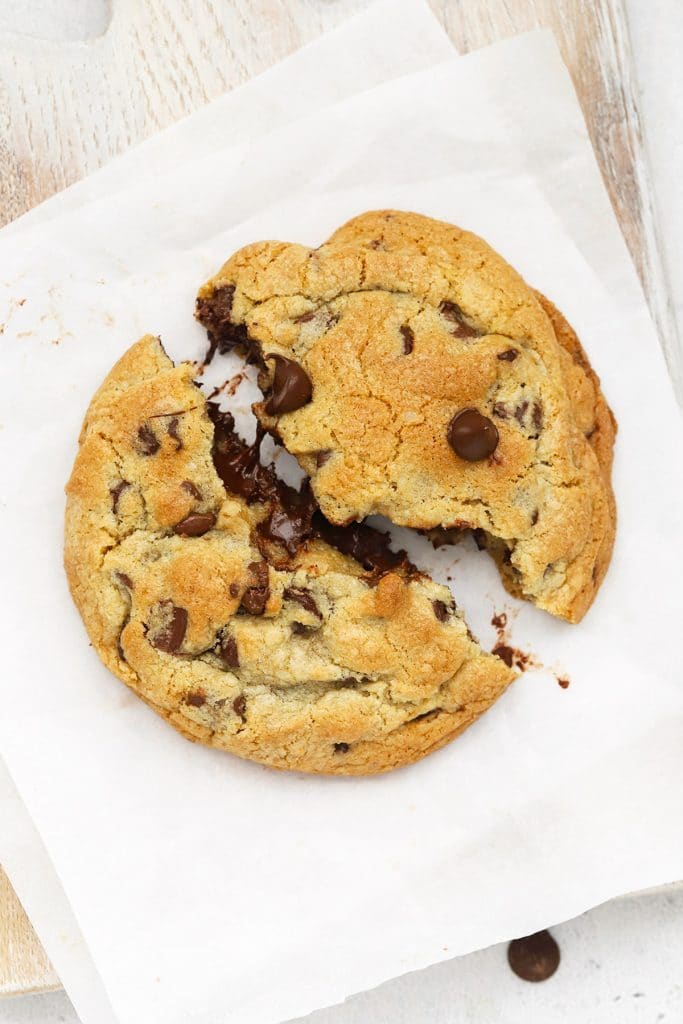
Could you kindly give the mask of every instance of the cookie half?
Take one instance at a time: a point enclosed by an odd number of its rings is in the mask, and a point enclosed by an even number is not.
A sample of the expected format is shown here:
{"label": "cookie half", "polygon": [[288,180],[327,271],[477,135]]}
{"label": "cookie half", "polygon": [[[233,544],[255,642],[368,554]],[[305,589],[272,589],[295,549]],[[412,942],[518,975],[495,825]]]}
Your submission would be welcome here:
{"label": "cookie half", "polygon": [[404,554],[391,551],[385,535],[365,527],[338,528],[324,521],[309,491],[290,489],[259,461],[258,443],[249,447],[234,432],[231,417],[203,399],[189,364],[173,365],[156,337],[147,336],[134,345],[111,371],[89,407],[67,492],[65,564],[71,591],[94,646],[105,665],[185,736],[277,768],[335,774],[369,774],[411,763],[450,741],[487,709],[505,689],[515,674],[498,658],[482,651],[455,607],[450,592],[416,570]]}
{"label": "cookie half", "polygon": [[381,211],[364,214],[343,226],[319,249],[273,241],[250,245],[236,253],[199,292],[196,315],[209,331],[212,350],[239,347],[260,363],[265,400],[254,408],[262,423],[295,456],[311,478],[314,493],[326,518],[341,525],[377,513],[400,525],[423,529],[474,530],[494,555],[507,588],[553,614],[576,623],[589,608],[609,563],[615,530],[615,509],[609,474],[616,425],[578,340],[562,316],[481,239],[456,227],[410,213]]}

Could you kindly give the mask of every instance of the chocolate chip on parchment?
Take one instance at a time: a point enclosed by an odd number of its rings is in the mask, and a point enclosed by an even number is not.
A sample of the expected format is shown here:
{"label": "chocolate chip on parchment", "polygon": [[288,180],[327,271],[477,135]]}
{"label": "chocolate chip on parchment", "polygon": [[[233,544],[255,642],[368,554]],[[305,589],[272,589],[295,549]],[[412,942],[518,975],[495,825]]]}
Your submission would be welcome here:
{"label": "chocolate chip on parchment", "polygon": [[414,330],[408,325],[402,325],[400,328],[400,332],[403,338],[403,354],[406,355],[412,353],[414,345]]}
{"label": "chocolate chip on parchment", "polygon": [[144,423],[139,428],[137,434],[137,442],[136,446],[139,454],[146,456],[154,455],[160,448],[160,443],[156,435],[148,424]]}
{"label": "chocolate chip on parchment", "polygon": [[539,982],[550,978],[558,968],[560,961],[560,952],[557,942],[547,930],[543,930],[532,935],[514,940],[508,945],[508,963],[515,974],[522,979],[531,982]]}
{"label": "chocolate chip on parchment", "polygon": [[214,513],[192,513],[175,525],[173,529],[176,534],[181,536],[194,537],[201,536],[213,528],[216,522],[216,517]]}
{"label": "chocolate chip on parchment", "polygon": [[265,410],[268,415],[279,415],[297,410],[312,400],[312,382],[305,370],[295,361],[276,354],[269,354],[266,358],[275,360],[275,367],[272,393],[265,404]]}
{"label": "chocolate chip on parchment", "polygon": [[162,625],[150,639],[151,645],[157,649],[166,653],[176,653],[180,648],[185,636],[188,620],[188,613],[186,609],[175,605],[171,600],[163,600],[157,605],[155,610],[162,620]]}
{"label": "chocolate chip on parchment", "polygon": [[498,430],[490,419],[474,409],[464,409],[453,417],[448,428],[448,442],[456,454],[467,461],[473,462],[485,459],[495,451],[499,441]]}

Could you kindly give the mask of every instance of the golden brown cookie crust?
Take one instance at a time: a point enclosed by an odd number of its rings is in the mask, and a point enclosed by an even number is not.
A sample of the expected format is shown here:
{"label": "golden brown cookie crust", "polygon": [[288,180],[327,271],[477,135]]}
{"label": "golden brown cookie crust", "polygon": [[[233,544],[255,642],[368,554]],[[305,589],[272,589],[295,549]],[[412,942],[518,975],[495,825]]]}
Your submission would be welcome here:
{"label": "golden brown cookie crust", "polygon": [[[312,401],[296,409],[273,415],[266,401],[256,407],[257,415],[306,469],[322,511],[332,522],[343,523],[378,512],[397,524],[422,529],[458,527],[480,531],[497,562],[508,589],[567,621],[578,622],[591,604],[609,561],[616,524],[609,472],[615,424],[576,336],[554,307],[531,290],[519,275],[481,239],[456,227],[410,213],[377,210],[352,219],[317,250],[280,242],[256,243],[237,252],[199,292],[197,314],[220,344],[251,347],[266,362],[262,378],[267,394],[273,383],[273,355],[295,360],[312,381]],[[448,426],[455,414],[469,407],[477,410],[496,426],[500,440],[490,457],[467,463],[448,443]]]}
{"label": "golden brown cookie crust", "polygon": [[371,578],[360,564],[319,538],[308,539],[293,557],[282,551],[267,564],[257,533],[267,509],[226,491],[212,461],[213,425],[189,364],[172,365],[158,339],[146,335],[121,358],[94,397],[87,413],[67,493],[65,565],[71,591],[94,647],[105,665],[186,737],[277,768],[319,773],[360,775],[386,771],[412,762],[450,741],[488,708],[506,688],[514,674],[500,659],[481,650],[452,604],[450,592],[426,577],[398,568]]}

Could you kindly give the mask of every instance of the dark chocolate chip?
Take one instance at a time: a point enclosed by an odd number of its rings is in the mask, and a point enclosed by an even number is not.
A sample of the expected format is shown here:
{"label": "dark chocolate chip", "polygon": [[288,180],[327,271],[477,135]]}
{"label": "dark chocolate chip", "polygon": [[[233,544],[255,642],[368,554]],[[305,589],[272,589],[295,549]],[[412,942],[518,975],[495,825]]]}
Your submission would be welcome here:
{"label": "dark chocolate chip", "polygon": [[183,447],[183,443],[178,433],[179,418],[176,415],[169,420],[167,427],[167,434],[175,441],[176,451],[180,451]]}
{"label": "dark chocolate chip", "polygon": [[402,325],[400,328],[400,332],[403,338],[403,354],[407,355],[412,353],[414,345],[414,330],[408,325]]}
{"label": "dark chocolate chip", "polygon": [[283,545],[286,549],[289,555],[295,555],[305,540],[310,536],[312,529],[313,504],[305,499],[298,505],[291,503],[285,507],[278,505],[273,508],[267,520],[259,525],[259,534],[267,539]]}
{"label": "dark chocolate chip", "polygon": [[333,745],[335,753],[346,753],[350,749],[350,745],[345,742],[338,742]]}
{"label": "dark chocolate chip", "polygon": [[560,952],[557,942],[547,930],[543,930],[532,935],[514,940],[508,945],[508,963],[515,974],[522,979],[531,982],[539,982],[550,978],[558,968],[560,961]]}
{"label": "dark chocolate chip", "polygon": [[307,323],[315,319],[316,311],[310,311],[299,316],[294,318],[294,323],[299,324]]}
{"label": "dark chocolate chip", "polygon": [[525,400],[516,407],[514,411],[514,416],[521,426],[523,422],[529,403]]}
{"label": "dark chocolate chip", "polygon": [[129,590],[133,590],[134,586],[132,581],[130,577],[125,573],[118,571],[114,573],[117,581],[118,582]]}
{"label": "dark chocolate chip", "polygon": [[268,415],[274,416],[294,411],[302,407],[312,400],[312,381],[302,366],[295,361],[276,354],[269,354],[266,358],[275,360],[275,367],[272,393],[265,405],[265,410]]}
{"label": "dark chocolate chip", "polygon": [[445,602],[438,600],[433,600],[432,605],[436,618],[441,622],[445,622],[449,616],[449,609]]}
{"label": "dark chocolate chip", "polygon": [[332,451],[328,449],[317,451],[315,455],[316,468],[320,468],[329,461],[332,454]]}
{"label": "dark chocolate chip", "polygon": [[498,431],[493,422],[475,409],[464,409],[455,415],[449,425],[447,434],[449,443],[456,454],[467,461],[473,462],[485,459],[495,451],[499,441]]}
{"label": "dark chocolate chip", "polygon": [[299,604],[307,611],[322,621],[322,615],[311,593],[304,588],[294,587],[287,587],[283,592],[283,599],[293,601]]}
{"label": "dark chocolate chip", "polygon": [[185,699],[187,704],[194,707],[200,707],[204,705],[207,699],[204,691],[200,690],[199,691],[191,692],[187,694]]}
{"label": "dark chocolate chip", "polygon": [[455,327],[450,331],[456,338],[472,338],[480,336],[480,332],[468,323],[462,310],[457,304],[449,301],[445,301],[440,304],[439,310],[444,317],[451,322]]}
{"label": "dark chocolate chip", "polygon": [[263,614],[269,597],[269,580],[268,563],[264,561],[250,563],[248,568],[255,582],[246,589],[242,596],[241,605],[244,610],[250,614],[257,615]]}
{"label": "dark chocolate chip", "polygon": [[141,455],[150,456],[159,451],[160,447],[160,442],[149,425],[145,423],[139,427],[137,434],[137,450]]}
{"label": "dark chocolate chip", "polygon": [[291,627],[292,633],[303,636],[310,636],[316,631],[314,627],[307,626],[301,623],[297,622],[292,622]]}
{"label": "dark chocolate chip", "polygon": [[493,649],[492,653],[500,658],[508,667],[512,668],[515,658],[515,650],[506,644],[499,644]]}
{"label": "dark chocolate chip", "polygon": [[531,517],[531,526],[535,525],[538,521],[539,517],[539,511],[540,510],[536,509],[532,512]]}
{"label": "dark chocolate chip", "polygon": [[119,501],[123,491],[131,485],[126,481],[122,480],[116,485],[110,489],[110,493],[112,501],[112,510],[114,514],[117,514]]}
{"label": "dark chocolate chip", "polygon": [[237,597],[240,592],[240,588],[238,582],[232,582],[229,586],[229,592],[232,597]]}
{"label": "dark chocolate chip", "polygon": [[189,480],[185,480],[180,485],[182,489],[188,493],[198,501],[202,499],[202,493],[193,482]]}
{"label": "dark chocolate chip", "polygon": [[186,609],[175,605],[169,600],[165,600],[158,603],[157,608],[162,615],[164,620],[163,626],[150,640],[151,645],[161,651],[168,653],[176,653],[181,646],[187,629],[188,613]]}
{"label": "dark chocolate chip", "polygon": [[246,698],[244,694],[239,694],[233,701],[232,706],[235,713],[244,721],[246,718]]}
{"label": "dark chocolate chip", "polygon": [[189,515],[174,526],[174,531],[177,535],[191,537],[197,537],[203,535],[214,527],[216,521],[216,517],[214,513],[194,513]]}
{"label": "dark chocolate chip", "polygon": [[543,423],[543,414],[542,407],[539,402],[534,402],[532,409],[532,422],[537,431],[540,431]]}
{"label": "dark chocolate chip", "polygon": [[222,661],[230,668],[238,668],[240,664],[237,645],[235,638],[229,633],[223,636],[220,645],[220,653]]}
{"label": "dark chocolate chip", "polygon": [[518,349],[510,348],[500,353],[496,356],[498,360],[512,362],[517,358],[519,354]]}

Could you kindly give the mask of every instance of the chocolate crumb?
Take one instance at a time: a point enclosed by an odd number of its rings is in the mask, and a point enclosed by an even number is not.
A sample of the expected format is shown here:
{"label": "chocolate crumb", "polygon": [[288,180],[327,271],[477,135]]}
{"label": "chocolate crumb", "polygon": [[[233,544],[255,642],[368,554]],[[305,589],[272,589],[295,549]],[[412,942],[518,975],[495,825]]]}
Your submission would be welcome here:
{"label": "chocolate crumb", "polygon": [[240,664],[239,660],[237,644],[235,638],[230,634],[225,634],[221,641],[220,648],[221,658],[226,665],[231,668],[238,668]]}
{"label": "chocolate crumb", "polygon": [[445,622],[449,616],[449,609],[445,602],[437,599],[432,601],[432,605],[435,616],[440,622]]}
{"label": "chocolate crumb", "polygon": [[185,480],[180,485],[182,489],[188,493],[198,501],[202,499],[202,495],[201,492],[193,482],[189,480]]}
{"label": "chocolate crumb", "polygon": [[531,525],[534,526],[538,522],[539,516],[539,511],[540,510],[536,509],[532,512],[531,519]]}
{"label": "chocolate crumb", "polygon": [[183,443],[178,433],[179,420],[177,416],[173,416],[169,421],[167,428],[167,433],[175,442],[176,451],[180,451],[183,447]]}
{"label": "chocolate crumb", "polygon": [[232,582],[229,586],[229,592],[232,597],[237,597],[240,592],[240,585],[236,582]]}
{"label": "chocolate crumb", "polygon": [[244,721],[246,720],[246,698],[244,694],[239,694],[233,701],[232,706],[235,713]]}
{"label": "chocolate crumb", "polygon": [[122,480],[116,485],[110,489],[110,493],[112,501],[112,512],[116,515],[118,511],[118,506],[121,495],[125,489],[131,486],[128,481]]}
{"label": "chocolate crumb", "polygon": [[498,630],[504,630],[507,625],[507,615],[504,611],[500,613],[494,615],[491,620],[491,624]]}
{"label": "chocolate crumb", "polygon": [[512,362],[518,357],[519,353],[517,349],[513,348],[510,348],[502,352],[497,355],[497,359],[501,361],[505,361]]}
{"label": "chocolate crumb", "polygon": [[306,610],[322,621],[322,615],[311,593],[306,588],[288,587],[283,590],[283,599],[296,602]]}
{"label": "chocolate crumb", "polygon": [[315,455],[316,468],[320,468],[329,461],[332,454],[332,451],[328,449],[317,451]]}
{"label": "chocolate crumb", "polygon": [[570,686],[570,680],[567,678],[562,678],[558,677],[557,680],[558,683],[561,688],[566,689]]}
{"label": "chocolate crumb", "polygon": [[114,573],[118,582],[129,590],[133,590],[134,586],[132,581],[130,577],[125,573],[118,571]]}

